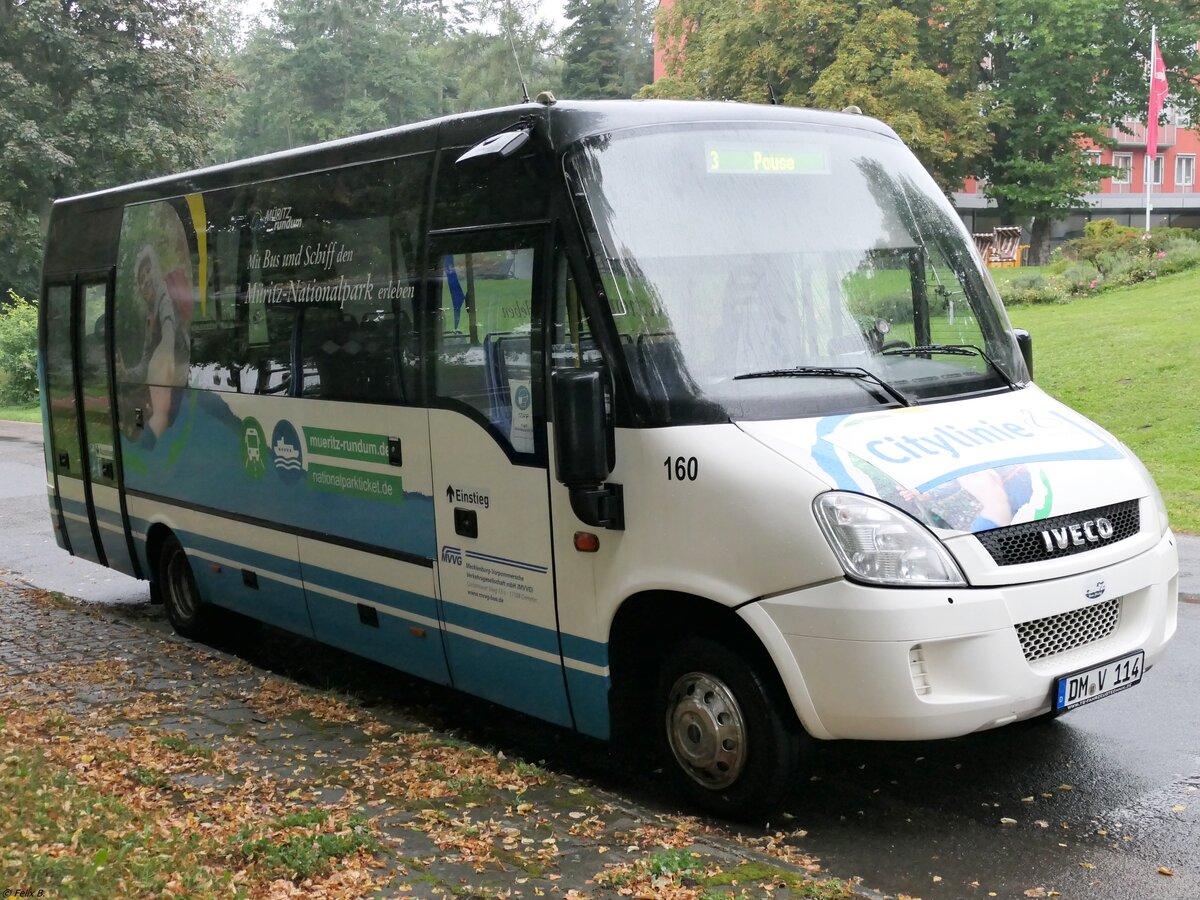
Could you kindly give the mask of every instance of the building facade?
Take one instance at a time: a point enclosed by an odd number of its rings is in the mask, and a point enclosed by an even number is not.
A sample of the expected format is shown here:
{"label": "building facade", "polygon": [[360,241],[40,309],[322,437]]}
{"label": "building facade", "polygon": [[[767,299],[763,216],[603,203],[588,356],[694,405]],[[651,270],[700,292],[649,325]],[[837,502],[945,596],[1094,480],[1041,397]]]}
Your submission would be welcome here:
{"label": "building facade", "polygon": [[[1146,221],[1147,174],[1150,179],[1150,227],[1166,226],[1200,228],[1200,193],[1197,189],[1197,159],[1200,155],[1200,136],[1186,117],[1179,113],[1169,111],[1167,124],[1160,126],[1154,162],[1147,167],[1145,123],[1128,121],[1110,129],[1107,136],[1116,143],[1112,148],[1095,148],[1088,151],[1095,163],[1115,166],[1119,170],[1117,176],[1101,179],[1098,192],[1086,196],[1080,207],[1053,224],[1051,236],[1052,246],[1082,235],[1087,221],[1112,217],[1121,225],[1143,227]],[[1002,221],[993,203],[985,198],[983,182],[971,179],[964,184],[963,190],[952,195],[953,203],[971,232],[987,232],[1000,225],[1027,224]]]}

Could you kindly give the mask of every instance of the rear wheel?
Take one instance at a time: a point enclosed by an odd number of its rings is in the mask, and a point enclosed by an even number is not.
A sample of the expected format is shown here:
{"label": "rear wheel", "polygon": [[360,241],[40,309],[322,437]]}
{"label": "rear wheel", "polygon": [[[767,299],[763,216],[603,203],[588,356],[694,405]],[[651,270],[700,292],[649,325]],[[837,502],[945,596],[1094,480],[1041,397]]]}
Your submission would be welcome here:
{"label": "rear wheel", "polygon": [[177,538],[170,536],[165,539],[159,558],[158,573],[159,588],[168,618],[176,632],[185,637],[195,639],[204,639],[210,635],[215,618],[214,609],[201,598],[187,557]]}
{"label": "rear wheel", "polygon": [[785,797],[785,787],[793,780],[799,768],[804,736],[777,678],[759,660],[746,657],[709,638],[696,636],[683,640],[665,657],[656,686],[661,754],[683,793],[693,802],[717,814],[732,818],[750,818],[770,814]]}

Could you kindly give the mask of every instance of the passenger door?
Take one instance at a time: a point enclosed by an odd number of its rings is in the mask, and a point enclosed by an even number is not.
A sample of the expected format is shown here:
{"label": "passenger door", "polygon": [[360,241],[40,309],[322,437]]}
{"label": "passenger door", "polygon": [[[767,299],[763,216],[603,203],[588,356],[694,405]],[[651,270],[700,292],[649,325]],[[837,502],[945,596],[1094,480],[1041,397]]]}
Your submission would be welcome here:
{"label": "passenger door", "polygon": [[573,724],[562,672],[556,613],[545,438],[543,357],[539,303],[545,252],[545,228],[481,229],[432,239],[431,369],[433,404],[429,418],[437,535],[439,596],[450,674],[457,688],[562,725]]}
{"label": "passenger door", "polygon": [[112,274],[108,271],[79,277],[70,282],[48,284],[46,296],[44,351],[50,443],[48,457],[54,470],[61,513],[61,527],[72,554],[135,576],[120,487],[120,468],[113,436],[111,377],[111,345],[106,324],[111,321]]}

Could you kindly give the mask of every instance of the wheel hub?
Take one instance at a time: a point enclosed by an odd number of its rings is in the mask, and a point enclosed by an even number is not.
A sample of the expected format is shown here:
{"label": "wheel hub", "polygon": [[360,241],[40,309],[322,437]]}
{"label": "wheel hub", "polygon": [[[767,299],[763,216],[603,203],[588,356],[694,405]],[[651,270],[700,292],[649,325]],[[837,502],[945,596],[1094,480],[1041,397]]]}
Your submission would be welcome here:
{"label": "wheel hub", "polygon": [[745,765],[747,745],[742,712],[733,693],[720,679],[705,673],[688,673],[677,680],[670,693],[666,724],[669,742],[676,760],[695,781],[711,789],[725,788],[735,782]]}

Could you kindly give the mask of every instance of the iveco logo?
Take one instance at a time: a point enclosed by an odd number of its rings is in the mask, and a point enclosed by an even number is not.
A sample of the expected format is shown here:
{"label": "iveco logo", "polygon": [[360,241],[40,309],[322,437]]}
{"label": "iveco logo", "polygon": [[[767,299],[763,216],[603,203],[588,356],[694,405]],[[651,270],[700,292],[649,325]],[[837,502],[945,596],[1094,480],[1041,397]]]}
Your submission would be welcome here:
{"label": "iveco logo", "polygon": [[1099,599],[1105,592],[1106,588],[1106,584],[1103,580],[1098,582],[1090,586],[1085,589],[1085,596],[1089,599]]}
{"label": "iveco logo", "polygon": [[1099,518],[1060,528],[1052,528],[1039,532],[1047,552],[1066,549],[1070,546],[1082,546],[1088,543],[1096,543],[1112,537],[1114,529],[1108,518],[1100,517]]}

